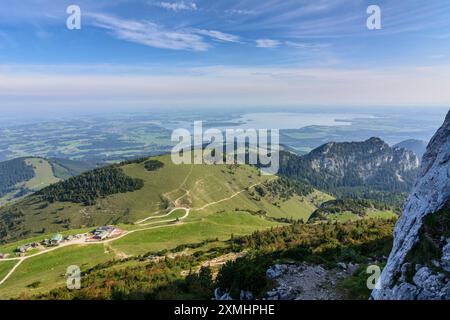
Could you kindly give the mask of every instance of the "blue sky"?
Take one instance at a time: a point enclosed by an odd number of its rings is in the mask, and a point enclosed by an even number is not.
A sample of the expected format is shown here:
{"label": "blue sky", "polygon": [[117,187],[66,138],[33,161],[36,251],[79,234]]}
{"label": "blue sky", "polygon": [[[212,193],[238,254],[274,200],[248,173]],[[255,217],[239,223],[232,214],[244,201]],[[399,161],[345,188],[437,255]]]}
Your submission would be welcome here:
{"label": "blue sky", "polygon": [[[297,106],[332,105],[375,106],[379,105],[426,106],[450,106],[450,2],[446,0],[371,1],[357,0],[197,0],[190,1],[158,0],[3,0],[0,12],[0,108],[37,109],[45,107],[84,108],[175,106],[235,106],[282,105]],[[73,3],[81,8],[82,30],[66,29],[66,8]],[[374,3],[382,9],[382,30],[368,30],[366,8]]]}

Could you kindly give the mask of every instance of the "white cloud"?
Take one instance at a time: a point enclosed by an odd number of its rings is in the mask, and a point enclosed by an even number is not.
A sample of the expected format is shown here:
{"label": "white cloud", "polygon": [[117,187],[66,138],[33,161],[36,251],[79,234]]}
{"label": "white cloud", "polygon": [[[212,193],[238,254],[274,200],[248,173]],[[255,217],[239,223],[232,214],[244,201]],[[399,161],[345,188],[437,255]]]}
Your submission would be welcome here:
{"label": "white cloud", "polygon": [[165,9],[175,11],[175,12],[182,11],[195,11],[198,9],[196,3],[192,2],[188,2],[181,1],[177,2],[161,2],[157,3],[157,7],[158,6]]}
{"label": "white cloud", "polygon": [[207,36],[220,41],[228,42],[232,42],[236,43],[240,41],[240,37],[235,35],[230,34],[218,31],[212,30],[195,29],[195,32],[199,34]]}
{"label": "white cloud", "polygon": [[109,30],[113,36],[119,39],[157,48],[194,51],[206,51],[212,46],[206,42],[203,36],[205,36],[218,41],[238,43],[241,37],[235,35],[215,30],[207,30],[203,29],[187,28],[179,30],[173,30],[149,21],[144,21],[128,20],[102,14],[89,14],[89,17],[92,18],[92,24],[97,27]]}
{"label": "white cloud", "polygon": [[298,49],[302,49],[315,51],[319,51],[322,49],[331,47],[331,44],[329,43],[313,43],[301,42],[285,41],[284,44],[290,47]]}
{"label": "white cloud", "polygon": [[241,15],[254,15],[258,12],[254,10],[240,9],[232,9],[225,11],[230,14]]}
{"label": "white cloud", "polygon": [[281,44],[281,42],[277,40],[267,39],[257,39],[256,42],[257,47],[262,48],[276,48],[280,46]]}
{"label": "white cloud", "polygon": [[127,20],[101,14],[90,14],[95,26],[109,30],[111,34],[119,39],[137,43],[148,46],[158,48],[178,50],[201,51],[205,51],[210,47],[201,36],[185,30],[171,30],[149,21],[141,21]]}

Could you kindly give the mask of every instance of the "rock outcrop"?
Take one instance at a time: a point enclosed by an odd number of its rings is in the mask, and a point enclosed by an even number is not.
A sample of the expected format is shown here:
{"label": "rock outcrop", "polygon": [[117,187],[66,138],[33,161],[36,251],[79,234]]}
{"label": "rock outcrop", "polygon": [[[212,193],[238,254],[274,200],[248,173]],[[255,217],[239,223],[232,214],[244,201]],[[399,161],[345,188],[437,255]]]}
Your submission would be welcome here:
{"label": "rock outcrop", "polygon": [[358,189],[369,189],[373,191],[409,193],[417,176],[420,160],[414,152],[401,148],[391,147],[382,140],[376,137],[360,142],[344,142],[340,143],[332,142],[323,145],[304,156],[299,156],[284,152],[280,153],[280,174],[303,181],[307,181],[319,189],[335,193],[346,192],[351,188],[353,193]]}
{"label": "rock outcrop", "polygon": [[353,274],[359,265],[348,264],[350,265],[343,264],[334,269],[325,269],[323,266],[304,263],[299,265],[293,264],[278,264],[269,268],[266,273],[267,277],[275,281],[277,285],[273,289],[266,293],[265,299],[270,300],[340,300],[344,299],[343,293],[336,286],[337,282]]}
{"label": "rock outcrop", "polygon": [[424,153],[426,152],[427,142],[420,140],[412,139],[408,139],[410,140],[406,140],[394,145],[393,147],[396,148],[404,149],[412,151],[420,158],[418,159],[422,159]]}
{"label": "rock outcrop", "polygon": [[419,159],[414,153],[408,150],[400,148],[392,148],[380,138],[374,137],[366,141],[358,142],[328,143],[314,150],[304,158],[308,160],[313,170],[317,172],[324,172],[330,175],[336,176],[340,179],[344,179],[350,172],[364,182],[369,181],[387,169],[395,171],[397,180],[402,180],[402,174],[417,169],[419,165]]}
{"label": "rock outcrop", "polygon": [[372,299],[383,299],[405,300],[414,299],[450,299],[450,283],[446,274],[450,269],[450,239],[448,235],[449,227],[450,185],[450,111],[443,125],[437,132],[430,142],[422,159],[422,163],[416,183],[405,205],[403,213],[395,227],[393,248],[387,263],[379,280],[377,288],[372,292]]}

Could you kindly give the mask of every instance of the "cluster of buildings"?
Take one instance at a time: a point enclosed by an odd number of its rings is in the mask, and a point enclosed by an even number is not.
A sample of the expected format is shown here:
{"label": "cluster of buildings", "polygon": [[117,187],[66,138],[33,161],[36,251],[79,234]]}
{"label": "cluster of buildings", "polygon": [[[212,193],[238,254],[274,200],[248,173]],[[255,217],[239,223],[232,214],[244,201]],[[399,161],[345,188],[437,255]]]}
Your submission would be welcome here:
{"label": "cluster of buildings", "polygon": [[29,243],[18,247],[17,246],[16,253],[22,254],[27,252],[33,249],[35,249],[39,247],[39,244],[35,242],[31,242],[33,243]]}
{"label": "cluster of buildings", "polygon": [[40,246],[48,247],[57,246],[64,240],[67,240],[67,237],[63,238],[64,237],[60,234],[55,234],[49,239],[45,239],[40,242],[41,243],[34,242],[23,245],[16,248],[15,252],[18,254],[23,254],[33,249],[37,249]]}
{"label": "cluster of buildings", "polygon": [[91,237],[86,240],[89,241],[100,241],[105,240],[105,239],[119,236],[123,231],[113,226],[102,226],[97,228],[91,232]]}
{"label": "cluster of buildings", "polygon": [[63,236],[60,234],[54,234],[51,239],[45,239],[41,241],[41,245],[49,247],[50,246],[58,246],[63,240]]}
{"label": "cluster of buildings", "polygon": [[[33,249],[36,249],[40,247],[53,247],[58,246],[62,243],[73,241],[84,241],[88,242],[93,241],[101,241],[106,239],[120,236],[123,232],[122,230],[117,228],[113,226],[103,226],[97,228],[88,234],[82,234],[70,235],[64,236],[58,233],[53,235],[50,239],[47,238],[42,240],[40,243],[34,242],[28,243],[20,246],[15,249],[16,254],[21,255]],[[0,259],[4,259],[9,255],[0,253]]]}

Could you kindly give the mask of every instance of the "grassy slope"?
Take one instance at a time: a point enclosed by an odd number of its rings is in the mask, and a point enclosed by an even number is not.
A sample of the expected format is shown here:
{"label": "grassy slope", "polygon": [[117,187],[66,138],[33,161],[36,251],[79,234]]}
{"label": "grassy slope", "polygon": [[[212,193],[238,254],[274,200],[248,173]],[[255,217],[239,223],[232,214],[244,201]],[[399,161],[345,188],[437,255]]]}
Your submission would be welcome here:
{"label": "grassy slope", "polygon": [[36,158],[30,158],[25,160],[26,163],[34,168],[35,172],[35,177],[28,181],[25,185],[28,189],[35,191],[40,189],[51,184],[58,182],[61,179],[56,178],[53,173],[51,164],[47,160]]}
{"label": "grassy slope", "polygon": [[29,192],[34,192],[59,181],[88,170],[95,165],[94,164],[61,159],[57,159],[49,160],[41,158],[35,158],[31,157],[24,160],[26,164],[32,166],[35,172],[35,177],[27,181],[19,183],[15,186],[15,190],[0,198],[0,205],[4,205],[19,200],[24,197],[16,198],[14,197],[23,187],[31,191]]}
{"label": "grassy slope", "polygon": [[268,228],[278,224],[270,222],[260,217],[253,216],[247,213],[241,212],[232,212],[213,215],[203,219],[172,226],[163,228],[158,228],[134,233],[130,235],[112,243],[112,248],[120,251],[128,255],[138,255],[153,251],[157,251],[165,249],[172,249],[182,244],[197,243],[206,240],[213,240],[217,238],[220,240],[226,240],[230,238],[232,234],[237,235],[249,234],[256,230]]}
{"label": "grassy slope", "polygon": [[88,171],[96,167],[97,166],[94,162],[78,161],[71,160],[67,159],[54,158],[50,159],[54,175],[60,179],[67,179],[75,175],[77,175],[83,172]]}
{"label": "grassy slope", "polygon": [[6,275],[13,267],[17,262],[15,261],[1,261],[0,259],[0,279],[3,279]]}
{"label": "grassy slope", "polygon": [[[106,250],[103,246],[69,247],[28,259],[17,270],[15,274],[0,287],[0,298],[17,296],[21,293],[40,292],[59,286],[64,282],[64,270],[73,263],[83,268],[85,262],[90,264],[108,261],[116,255],[120,256],[135,255],[165,249],[170,249],[182,244],[195,243],[208,239],[227,240],[232,234],[237,235],[248,234],[256,230],[268,228],[280,224],[249,213],[264,210],[274,217],[300,217],[306,218],[317,208],[312,204],[327,196],[318,193],[302,199],[294,197],[286,202],[279,201],[279,207],[274,206],[265,199],[258,201],[253,200],[246,191],[247,188],[276,177],[260,176],[255,168],[246,166],[235,167],[218,165],[209,166],[189,165],[174,166],[169,156],[164,156],[157,159],[165,163],[165,167],[155,172],[146,171],[143,164],[130,164],[123,167],[124,172],[131,177],[143,179],[145,184],[143,189],[134,192],[109,196],[98,201],[96,205],[87,207],[78,204],[66,203],[55,203],[44,207],[32,196],[17,204],[27,217],[26,226],[36,231],[45,225],[47,234],[61,230],[61,226],[51,222],[65,218],[71,218],[72,227],[82,227],[87,225],[116,224],[127,230],[144,229],[108,244]],[[165,214],[169,211],[161,208],[161,198],[165,198],[173,205],[192,207],[189,217],[176,225],[165,221],[185,215],[183,210],[176,210],[169,216],[145,221],[146,226],[133,224],[139,220]],[[30,242],[27,240],[0,246],[0,252],[11,252],[21,243]],[[35,281],[41,281],[40,285],[34,289],[26,287]],[[40,235],[32,240],[37,241],[48,236]]]}
{"label": "grassy slope", "polygon": [[[12,276],[0,288],[0,299],[16,297],[23,293],[27,294],[47,291],[64,285],[64,277],[65,269],[71,265],[79,265],[82,271],[99,263],[116,258],[115,254],[136,255],[166,249],[172,249],[182,244],[199,242],[208,239],[214,239],[225,240],[230,238],[231,234],[238,235],[251,233],[255,230],[269,228],[278,224],[270,222],[260,217],[253,216],[247,213],[236,212],[213,215],[200,221],[173,225],[159,225],[160,228],[136,232],[107,245],[100,244],[96,245],[67,247],[25,260]],[[36,281],[41,281],[37,288],[26,287]],[[12,264],[7,267],[8,271],[13,265]]]}
{"label": "grassy slope", "polygon": [[[244,166],[232,168],[224,166],[173,166],[169,157],[159,157],[165,163],[165,167],[157,172],[149,172],[143,169],[143,164],[133,164],[123,167],[125,173],[133,177],[144,179],[145,187],[141,190],[130,193],[111,196],[101,200],[97,205],[90,207],[64,203],[57,203],[41,210],[54,210],[59,208],[57,215],[67,214],[66,210],[73,214],[95,215],[124,214],[128,223],[153,216],[160,216],[169,212],[160,208],[161,196],[165,197],[173,204],[188,206],[192,208],[188,218],[178,223],[170,223],[166,221],[185,215],[184,210],[177,210],[168,216],[145,220],[144,225],[128,224],[119,224],[123,228],[129,230],[143,229],[108,244],[68,247],[26,260],[6,283],[0,287],[0,298],[16,297],[22,294],[42,292],[64,285],[64,274],[67,267],[73,264],[80,266],[83,271],[96,264],[117,258],[174,248],[182,244],[195,243],[208,239],[228,240],[232,234],[237,235],[249,234],[254,231],[272,227],[280,224],[249,213],[264,209],[270,217],[302,218],[306,220],[321,202],[328,200],[332,197],[318,191],[305,197],[296,196],[285,202],[275,199],[279,206],[273,206],[266,198],[256,201],[244,190],[248,187],[275,177],[260,177],[256,169]],[[0,247],[0,252],[12,252],[17,245],[28,240]],[[376,217],[386,217],[391,216],[388,212],[374,212],[368,215]],[[335,217],[342,221],[356,219],[343,213]],[[38,287],[30,289],[29,285],[40,280]],[[3,264],[3,269],[11,269],[12,265]],[[85,232],[85,229],[77,231],[68,231],[68,233]],[[45,238],[39,235],[34,241]]]}
{"label": "grassy slope", "polygon": [[26,188],[32,191],[36,191],[48,185],[59,181],[59,179],[55,177],[53,173],[51,164],[47,160],[39,158],[28,158],[24,160],[26,164],[32,166],[35,172],[35,177],[27,181],[19,183],[15,186],[15,190],[7,194],[0,198],[0,205],[6,204],[12,201],[18,201],[14,197],[22,188]]}
{"label": "grassy slope", "polygon": [[[67,247],[24,261],[12,276],[1,286],[0,293],[0,299],[6,299],[14,296],[18,296],[21,292],[32,293],[49,290],[55,287],[64,285],[67,267],[74,265],[79,266],[82,271],[94,266],[113,257],[111,253],[106,253],[102,244],[97,245]],[[38,288],[32,288],[26,287],[35,282],[39,282]]]}
{"label": "grassy slope", "polygon": [[[55,234],[51,233],[33,237],[10,243],[3,245],[0,246],[0,252],[2,253],[6,253],[12,255],[9,257],[14,257],[15,249],[20,246],[23,245],[33,242],[40,242],[45,239],[49,239]],[[61,232],[64,236],[68,235],[72,235],[84,233],[91,231],[92,231],[92,228],[85,228],[83,229],[72,229],[67,231]],[[25,255],[29,255],[32,253],[30,252]]]}
{"label": "grassy slope", "polygon": [[[197,211],[189,217],[187,221],[194,220],[219,211],[252,210],[257,211],[262,209],[278,217],[305,217],[315,209],[308,203],[300,201],[281,204],[280,208],[274,206],[266,201],[256,202],[244,193],[235,195],[248,187],[274,178],[275,177],[259,176],[256,168],[245,166],[233,167],[218,165],[209,166],[189,165],[173,165],[169,156],[164,156],[157,159],[165,163],[165,167],[155,172],[149,172],[145,170],[143,164],[131,164],[123,167],[124,172],[131,177],[143,179],[145,184],[142,189],[134,192],[112,195],[98,201],[96,205],[86,206],[79,204],[59,202],[47,205],[33,196],[27,198],[14,206],[24,213],[25,219],[22,230],[31,230],[27,237],[39,235],[45,227],[45,233],[105,224],[132,223],[150,216],[166,213],[161,207],[161,198],[167,198],[170,202],[195,208],[200,208],[210,203],[237,195],[228,201],[224,201]],[[70,221],[69,225],[64,225],[61,221]]]}
{"label": "grassy slope", "polygon": [[267,205],[268,216],[276,218],[288,218],[296,220],[302,220],[305,222],[307,222],[312,213],[316,210],[318,205],[323,202],[330,200],[334,198],[322,192],[316,190],[311,194],[305,197],[295,196],[288,200],[280,203],[278,207],[270,208],[274,206],[266,201],[262,201]]}

